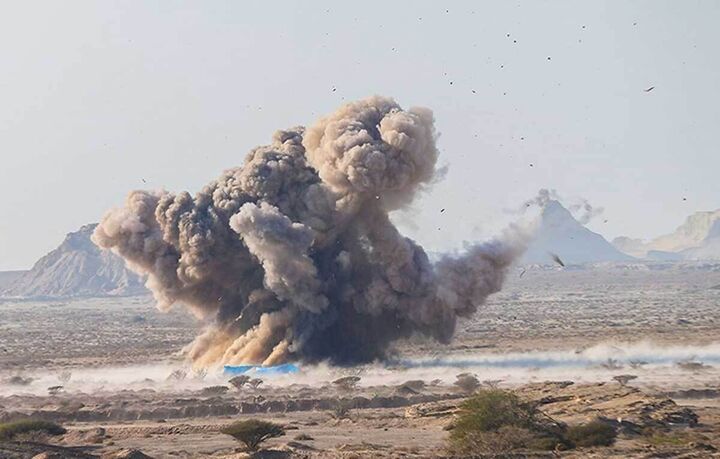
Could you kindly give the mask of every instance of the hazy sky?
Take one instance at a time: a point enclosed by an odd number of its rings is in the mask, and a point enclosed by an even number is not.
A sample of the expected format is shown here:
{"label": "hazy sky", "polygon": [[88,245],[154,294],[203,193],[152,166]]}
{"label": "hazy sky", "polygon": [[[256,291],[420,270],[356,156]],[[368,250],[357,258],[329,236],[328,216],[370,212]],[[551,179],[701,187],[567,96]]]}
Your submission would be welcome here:
{"label": "hazy sky", "polygon": [[441,162],[450,166],[446,178],[415,204],[416,211],[399,219],[404,231],[434,251],[457,247],[465,241],[489,236],[511,218],[503,209],[514,208],[543,187],[554,188],[569,200],[583,197],[606,212],[588,226],[609,238],[622,234],[648,238],[674,229],[691,211],[720,208],[718,129],[720,118],[720,1],[578,2],[501,2],[239,2],[150,2],[3,2],[0,18],[0,269],[25,269],[79,226],[98,220],[106,209],[120,203],[133,187],[196,191],[226,168],[240,164],[249,148],[268,142],[274,130],[311,122],[346,101],[374,94],[394,96],[402,106],[423,105],[433,108],[440,133]]}

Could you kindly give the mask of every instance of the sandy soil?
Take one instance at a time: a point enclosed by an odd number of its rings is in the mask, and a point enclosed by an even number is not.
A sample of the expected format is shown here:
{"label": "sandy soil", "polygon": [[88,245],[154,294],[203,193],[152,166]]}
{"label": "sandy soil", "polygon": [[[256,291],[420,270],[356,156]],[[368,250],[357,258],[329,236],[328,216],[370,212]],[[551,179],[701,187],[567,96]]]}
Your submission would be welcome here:
{"label": "sandy soil", "polygon": [[[177,353],[203,327],[181,311],[165,315],[155,310],[149,298],[100,299],[33,302],[7,301],[0,303],[0,420],[31,416],[58,421],[70,430],[65,436],[48,440],[52,444],[0,443],[0,458],[23,458],[47,451],[63,457],[112,457],[135,448],[154,458],[244,457],[238,443],[218,431],[224,425],[238,419],[264,418],[286,425],[287,435],[267,442],[270,457],[441,457],[456,408],[463,396],[453,384],[456,374],[469,370],[488,383],[518,391],[525,398],[542,401],[542,410],[563,422],[574,423],[600,416],[614,422],[622,434],[614,447],[556,453],[563,457],[720,457],[712,448],[720,448],[720,316],[720,268],[713,266],[640,265],[586,270],[531,270],[514,272],[508,286],[474,317],[461,323],[458,339],[446,347],[416,338],[399,346],[396,362],[349,369],[318,367],[290,377],[269,378],[257,389],[228,390],[220,394],[208,393],[207,387],[227,384],[227,377],[217,370],[168,381],[168,374],[185,365]],[[362,378],[356,390],[344,391],[330,383],[334,378],[355,373]],[[658,428],[662,435],[654,439],[636,434],[637,426]],[[623,388],[611,377],[628,373],[639,377]],[[418,378],[428,384],[420,390],[409,390],[400,384]],[[352,407],[347,416],[337,416],[338,403]],[[48,395],[48,386],[65,385],[56,395]]]}

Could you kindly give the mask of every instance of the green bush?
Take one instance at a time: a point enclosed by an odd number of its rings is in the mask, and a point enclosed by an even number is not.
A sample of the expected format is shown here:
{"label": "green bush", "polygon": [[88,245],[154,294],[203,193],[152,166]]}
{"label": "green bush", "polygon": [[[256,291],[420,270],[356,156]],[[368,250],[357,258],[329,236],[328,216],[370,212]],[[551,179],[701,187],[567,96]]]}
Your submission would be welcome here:
{"label": "green bush", "polygon": [[266,440],[272,438],[279,437],[285,434],[283,427],[277,424],[260,420],[249,420],[236,422],[222,429],[221,432],[228,435],[245,444],[250,451],[256,451],[259,445]]}
{"label": "green bush", "polygon": [[588,423],[569,427],[566,433],[566,438],[574,445],[579,447],[600,446],[609,446],[613,444],[617,435],[616,429],[612,426],[601,421],[596,420]]}
{"label": "green bush", "polygon": [[517,450],[548,450],[595,446],[611,446],[617,437],[616,428],[599,420],[570,427],[554,420],[540,411],[534,403],[524,401],[512,392],[496,389],[480,390],[461,404],[457,420],[451,430],[449,450],[452,454],[475,454],[479,453],[500,455]]}
{"label": "green bush", "polygon": [[475,431],[487,431],[496,430],[504,426],[510,426],[526,428],[531,428],[535,425],[539,414],[537,409],[532,405],[523,401],[516,395],[506,391],[496,389],[482,390],[467,400],[460,406],[461,414],[455,426],[454,432]]}
{"label": "green bush", "polygon": [[490,389],[481,391],[461,404],[459,416],[450,434],[450,448],[452,452],[462,454],[475,453],[479,452],[497,454],[523,449],[554,449],[559,444],[566,446],[566,442],[562,436],[563,430],[562,426],[539,411],[534,404],[523,401],[513,393],[497,389]]}
{"label": "green bush", "polygon": [[41,432],[50,435],[61,435],[66,433],[66,429],[55,423],[47,421],[28,419],[13,421],[12,422],[0,423],[0,440],[10,440],[17,435],[32,432]]}

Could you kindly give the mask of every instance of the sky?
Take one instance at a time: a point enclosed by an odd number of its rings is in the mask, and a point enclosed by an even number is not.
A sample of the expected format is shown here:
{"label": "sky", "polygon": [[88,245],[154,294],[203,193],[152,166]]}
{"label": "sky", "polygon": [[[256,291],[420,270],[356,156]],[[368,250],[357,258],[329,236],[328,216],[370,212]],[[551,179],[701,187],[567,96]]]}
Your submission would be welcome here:
{"label": "sky", "polygon": [[449,168],[446,176],[396,219],[402,230],[432,251],[451,250],[493,235],[516,216],[509,213],[541,188],[553,188],[569,202],[585,199],[606,211],[588,225],[609,239],[619,235],[648,238],[674,230],[693,211],[720,208],[720,156],[716,135],[720,113],[720,1],[499,1],[488,2],[385,1],[333,2],[143,1],[4,2],[0,10],[0,249],[0,270],[26,269],[83,224],[98,221],[107,209],[121,204],[128,191],[140,188],[195,192],[225,169],[241,164],[249,148],[267,143],[276,129],[309,124],[345,102],[375,94],[393,96],[403,107],[428,106],[435,112],[441,163]]}

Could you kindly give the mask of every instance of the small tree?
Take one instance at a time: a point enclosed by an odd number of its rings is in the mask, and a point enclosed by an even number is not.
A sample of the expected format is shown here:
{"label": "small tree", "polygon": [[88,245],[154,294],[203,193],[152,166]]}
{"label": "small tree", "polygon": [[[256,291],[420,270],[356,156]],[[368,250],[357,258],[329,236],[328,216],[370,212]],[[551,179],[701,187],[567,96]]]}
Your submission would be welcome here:
{"label": "small tree", "polygon": [[180,381],[184,380],[187,376],[187,371],[183,369],[177,369],[170,373],[166,379],[168,381]]}
{"label": "small tree", "polygon": [[504,381],[501,379],[496,379],[494,380],[486,380],[482,381],[482,384],[492,389],[496,389],[498,388],[500,383]]}
{"label": "small tree", "polygon": [[250,419],[252,420],[240,421],[236,422],[227,426],[221,430],[222,433],[229,435],[246,446],[249,451],[257,451],[259,445],[263,442],[271,438],[279,437],[285,434],[283,427],[277,424],[260,420]]}
{"label": "small tree", "polygon": [[338,400],[336,404],[332,408],[330,413],[332,417],[339,420],[344,419],[350,419],[351,411],[353,407],[352,402],[343,400]]}
{"label": "small tree", "polygon": [[249,382],[251,378],[249,376],[245,375],[240,375],[232,378],[228,381],[236,390],[240,390],[243,386]]}
{"label": "small tree", "polygon": [[207,375],[207,371],[208,372],[206,368],[198,368],[193,371],[193,378],[200,381],[204,380]]}
{"label": "small tree", "polygon": [[612,379],[616,381],[622,386],[626,386],[629,381],[633,380],[638,378],[638,377],[634,375],[624,374],[622,375],[618,375],[613,377]]}
{"label": "small tree", "polygon": [[520,449],[554,449],[558,444],[565,445],[562,436],[562,425],[539,411],[535,404],[522,400],[513,393],[497,389],[485,389],[478,392],[461,404],[457,419],[451,431],[450,438],[451,451],[455,454],[474,454],[481,453],[499,454]]}
{"label": "small tree", "polygon": [[47,388],[49,395],[53,396],[57,395],[63,390],[63,386],[62,385],[58,385],[56,386],[52,386]]}
{"label": "small tree", "polygon": [[615,370],[622,369],[623,367],[619,362],[618,360],[612,358],[608,358],[607,361],[599,365],[602,367],[609,370]]}

